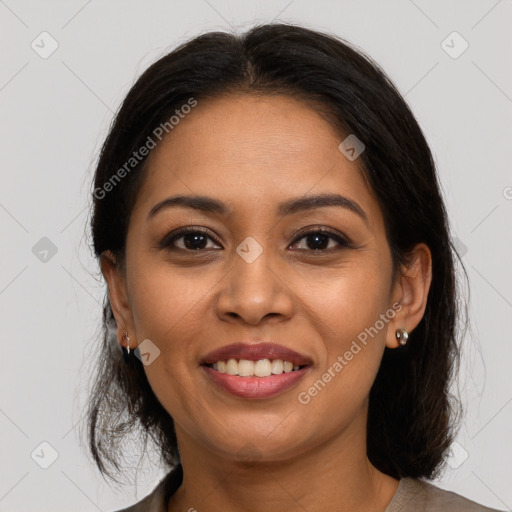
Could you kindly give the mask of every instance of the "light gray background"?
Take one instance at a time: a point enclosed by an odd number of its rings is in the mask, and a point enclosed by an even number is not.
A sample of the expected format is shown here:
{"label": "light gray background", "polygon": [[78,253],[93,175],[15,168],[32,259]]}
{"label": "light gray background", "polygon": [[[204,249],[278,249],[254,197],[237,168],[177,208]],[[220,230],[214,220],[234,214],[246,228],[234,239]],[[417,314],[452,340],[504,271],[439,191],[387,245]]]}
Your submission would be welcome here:
{"label": "light gray background", "polygon": [[[109,488],[80,448],[78,427],[90,377],[87,366],[97,349],[95,334],[100,318],[104,285],[97,277],[97,267],[84,239],[91,178],[96,157],[113,115],[134,80],[151,63],[173,46],[207,29],[246,28],[257,22],[276,20],[295,22],[346,37],[376,59],[404,94],[425,133],[435,155],[452,224],[470,278],[473,331],[468,334],[460,381],[467,412],[448,471],[436,484],[503,511],[512,507],[512,439],[511,326],[512,300],[511,273],[512,153],[511,0],[431,1],[422,0],[370,1],[285,0],[273,1],[196,0],[186,1],[26,1],[0,0],[1,75],[0,80],[2,183],[0,191],[1,248],[0,301],[2,324],[0,427],[0,511],[107,511],[127,506],[151,491],[164,472],[148,463],[140,474],[131,469],[126,476],[135,483],[123,491]],[[60,46],[45,60],[30,47],[42,31],[48,31]],[[469,43],[469,48],[455,60],[440,45],[455,30]],[[42,263],[31,249],[47,236],[59,251]],[[44,470],[30,457],[35,448],[40,461],[49,460],[50,449],[38,447],[44,440],[58,452],[58,459]]]}

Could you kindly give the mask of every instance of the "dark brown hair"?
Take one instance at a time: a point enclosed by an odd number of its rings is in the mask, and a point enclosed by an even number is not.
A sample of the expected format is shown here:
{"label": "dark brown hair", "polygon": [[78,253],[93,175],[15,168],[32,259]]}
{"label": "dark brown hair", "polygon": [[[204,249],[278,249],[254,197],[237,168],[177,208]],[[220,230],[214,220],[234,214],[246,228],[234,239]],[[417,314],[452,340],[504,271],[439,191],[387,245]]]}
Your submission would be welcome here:
{"label": "dark brown hair", "polygon": [[[424,317],[411,335],[407,347],[386,350],[370,393],[367,432],[367,451],[370,461],[380,470],[396,478],[410,476],[432,478],[437,475],[454,435],[459,403],[450,393],[449,386],[458,365],[458,319],[462,310],[454,266],[456,251],[451,242],[447,217],[432,155],[421,129],[401,95],[379,66],[361,51],[338,37],[290,24],[268,24],[255,27],[241,35],[219,32],[206,33],[186,42],[151,65],[134,84],[121,105],[102,148],[95,174],[91,226],[95,256],[99,258],[103,251],[110,250],[122,265],[130,214],[145,174],[145,157],[106,192],[105,186],[156,129],[193,97],[199,102],[206,98],[237,93],[264,94],[278,93],[313,102],[345,134],[355,134],[366,146],[358,159],[365,177],[382,210],[395,269],[407,260],[408,251],[417,243],[424,242],[431,250],[433,275]],[[87,431],[90,451],[101,473],[115,479],[107,465],[119,472],[123,437],[140,429],[146,442],[149,435],[155,443],[166,466],[173,467],[179,460],[173,420],[157,399],[148,382],[141,362],[137,357],[124,355],[115,335],[115,322],[107,293],[104,304],[102,338],[87,414]]]}

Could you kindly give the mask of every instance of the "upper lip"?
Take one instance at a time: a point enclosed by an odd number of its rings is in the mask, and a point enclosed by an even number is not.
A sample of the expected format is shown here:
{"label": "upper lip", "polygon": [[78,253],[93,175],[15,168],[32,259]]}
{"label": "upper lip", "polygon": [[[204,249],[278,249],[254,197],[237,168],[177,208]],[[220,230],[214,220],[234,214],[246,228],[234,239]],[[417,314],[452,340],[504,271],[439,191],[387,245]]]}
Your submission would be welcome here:
{"label": "upper lip", "polygon": [[296,351],[281,345],[270,342],[246,343],[241,342],[224,346],[214,350],[202,358],[201,365],[210,364],[231,359],[243,359],[255,361],[266,358],[271,359],[280,359],[300,366],[313,364],[311,360],[308,356],[301,354]]}

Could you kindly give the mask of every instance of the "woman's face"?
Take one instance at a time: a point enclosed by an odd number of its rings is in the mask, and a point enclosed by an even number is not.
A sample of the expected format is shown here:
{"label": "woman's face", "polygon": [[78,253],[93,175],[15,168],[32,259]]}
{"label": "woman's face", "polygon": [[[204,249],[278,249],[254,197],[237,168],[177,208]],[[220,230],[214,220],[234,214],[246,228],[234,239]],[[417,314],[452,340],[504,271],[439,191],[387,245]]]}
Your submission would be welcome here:
{"label": "woman's face", "polygon": [[[262,96],[241,95],[200,102],[150,154],[148,173],[130,219],[126,251],[126,274],[119,277],[126,299],[121,309],[116,290],[116,318],[129,333],[132,347],[146,340],[141,350],[150,364],[144,366],[151,388],[175,422],[179,442],[192,442],[220,456],[236,459],[251,451],[261,460],[281,460],[307,452],[332,437],[345,435],[354,440],[364,438],[368,395],[386,346],[395,347],[394,331],[403,326],[395,302],[401,298],[400,286],[392,280],[392,262],[380,208],[355,167],[359,160],[351,161],[337,148],[343,138],[308,105],[285,96]],[[231,375],[207,366],[210,352],[235,343],[256,344],[270,342],[303,354],[306,367],[298,371],[267,377]],[[264,375],[274,359],[295,359],[279,351],[257,353],[243,347],[241,353],[229,349],[218,359],[248,359],[228,370],[252,373],[250,359],[269,359],[256,365]],[[223,210],[203,210],[176,204],[149,214],[159,202],[177,196],[203,196],[223,205]],[[306,208],[285,208],[281,205],[325,194],[342,196],[341,205],[310,205]],[[171,233],[186,227],[194,233],[172,239]],[[320,227],[333,235],[317,233]],[[283,369],[277,361],[273,370]]]}

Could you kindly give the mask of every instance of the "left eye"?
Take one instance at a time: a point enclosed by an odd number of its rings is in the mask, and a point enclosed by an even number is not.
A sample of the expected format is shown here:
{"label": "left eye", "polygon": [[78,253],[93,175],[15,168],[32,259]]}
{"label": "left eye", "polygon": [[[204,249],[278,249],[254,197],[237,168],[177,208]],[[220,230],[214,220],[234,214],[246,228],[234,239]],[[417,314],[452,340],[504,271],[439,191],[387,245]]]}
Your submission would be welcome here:
{"label": "left eye", "polygon": [[[305,240],[306,249],[299,248],[299,250],[310,250],[314,252],[323,252],[338,247],[349,247],[349,242],[343,238],[329,231],[319,229],[304,233],[291,246],[297,245],[300,240]],[[329,242],[337,242],[334,246],[329,246]]]}

